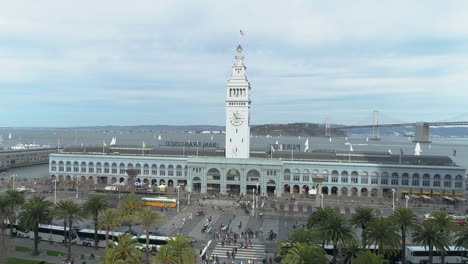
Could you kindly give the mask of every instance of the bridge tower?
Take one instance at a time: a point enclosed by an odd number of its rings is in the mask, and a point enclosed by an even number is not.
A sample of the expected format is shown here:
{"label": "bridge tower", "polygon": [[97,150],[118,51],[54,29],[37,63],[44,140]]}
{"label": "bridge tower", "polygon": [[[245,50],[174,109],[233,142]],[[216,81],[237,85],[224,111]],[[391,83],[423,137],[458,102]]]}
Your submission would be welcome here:
{"label": "bridge tower", "polygon": [[429,139],[429,123],[425,122],[417,122],[415,128],[415,136],[413,142],[424,143],[431,143],[431,141]]}
{"label": "bridge tower", "polygon": [[378,110],[374,110],[373,113],[373,126],[372,124],[373,134],[371,140],[380,140],[379,125],[379,112]]}
{"label": "bridge tower", "polygon": [[330,120],[326,120],[325,127],[325,137],[331,137],[331,124]]}

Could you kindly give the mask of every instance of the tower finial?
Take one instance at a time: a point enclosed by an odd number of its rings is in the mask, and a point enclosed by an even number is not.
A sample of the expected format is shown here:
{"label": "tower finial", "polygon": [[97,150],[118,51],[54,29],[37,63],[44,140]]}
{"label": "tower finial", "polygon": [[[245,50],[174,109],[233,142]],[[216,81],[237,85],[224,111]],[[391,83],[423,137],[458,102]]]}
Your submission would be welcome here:
{"label": "tower finial", "polygon": [[240,44],[239,44],[237,48],[237,52],[239,52],[239,53],[243,51],[243,50]]}

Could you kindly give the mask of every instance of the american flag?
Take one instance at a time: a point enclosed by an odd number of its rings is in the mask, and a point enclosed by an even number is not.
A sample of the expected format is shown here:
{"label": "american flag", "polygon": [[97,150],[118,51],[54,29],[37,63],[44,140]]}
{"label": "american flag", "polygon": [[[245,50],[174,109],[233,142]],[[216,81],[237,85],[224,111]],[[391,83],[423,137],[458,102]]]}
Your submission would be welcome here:
{"label": "american flag", "polygon": [[241,30],[240,31],[240,35],[243,36],[246,34]]}

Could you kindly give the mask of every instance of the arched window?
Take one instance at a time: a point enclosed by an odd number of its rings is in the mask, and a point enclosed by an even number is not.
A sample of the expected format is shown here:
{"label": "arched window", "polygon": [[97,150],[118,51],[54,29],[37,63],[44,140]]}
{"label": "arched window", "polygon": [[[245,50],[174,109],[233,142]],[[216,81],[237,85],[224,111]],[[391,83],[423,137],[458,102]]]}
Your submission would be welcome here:
{"label": "arched window", "polygon": [[67,172],[71,172],[71,162],[67,161],[66,164],[66,170]]}
{"label": "arched window", "polygon": [[149,175],[150,174],[149,165],[148,164],[144,164],[143,167],[143,175]]}
{"label": "arched window", "polygon": [[374,171],[374,172],[371,173],[371,184],[378,184],[378,173]]}
{"label": "arched window", "polygon": [[324,178],[323,182],[328,182],[329,178],[328,180],[329,172],[327,170],[323,170],[322,173],[322,175]]}
{"label": "arched window", "polygon": [[293,181],[300,181],[300,171],[297,169],[296,168],[293,172]]}
{"label": "arched window", "polygon": [[112,163],[112,174],[117,174],[118,170],[118,168],[117,163]]}
{"label": "arched window", "polygon": [[220,180],[220,171],[217,169],[215,168],[211,168],[213,169],[208,170],[207,175],[207,180]]}
{"label": "arched window", "polygon": [[302,179],[304,182],[308,182],[310,181],[309,170],[305,169],[304,169],[302,173]]}
{"label": "arched window", "polygon": [[361,174],[361,184],[368,184],[368,173],[365,171],[364,170]]}
{"label": "arched window", "polygon": [[126,174],[125,168],[125,164],[124,163],[120,163],[119,166],[119,174],[123,174],[122,175]]}
{"label": "arched window", "polygon": [[165,172],[166,168],[165,170],[165,165],[160,165],[159,168],[159,175],[161,176],[165,176],[166,174],[166,170]]}
{"label": "arched window", "polygon": [[419,186],[419,174],[416,173],[412,175],[412,186]]}
{"label": "arched window", "polygon": [[[383,172],[381,175],[381,184],[384,185],[388,185],[389,180],[388,182],[388,180],[389,176],[387,172]],[[398,182],[398,177],[397,180]]]}
{"label": "arched window", "polygon": [[344,183],[348,183],[348,172],[346,171],[342,171],[341,176],[341,182]]}
{"label": "arched window", "polygon": [[391,181],[391,185],[399,185],[399,174],[397,173],[392,173]]}
{"label": "arched window", "polygon": [[85,162],[81,162],[81,172],[86,173],[87,169],[86,168],[86,163]]}
{"label": "arched window", "polygon": [[354,184],[358,184],[358,172],[354,171],[351,173],[351,183]]}
{"label": "arched window", "polygon": [[290,174],[291,174],[289,169],[285,169],[284,172],[284,181],[288,181],[292,180],[290,178]]}
{"label": "arched window", "polygon": [[444,187],[452,188],[451,187],[451,175],[445,175],[444,180]]}
{"label": "arched window", "polygon": [[75,161],[73,164],[73,172],[79,172],[80,167],[78,162]]}
{"label": "arched window", "polygon": [[461,175],[457,175],[455,178],[455,188],[463,188],[463,177]]}
{"label": "arched window", "polygon": [[93,162],[89,162],[88,165],[88,172],[90,173],[94,173],[94,163]]}
{"label": "arched window", "polygon": [[402,174],[402,178],[401,185],[403,185],[408,186],[409,184],[409,177],[408,173],[404,173]]}
{"label": "arched window", "polygon": [[435,174],[433,178],[433,187],[440,187],[441,176],[439,174]]}
{"label": "arched window", "polygon": [[105,162],[107,163],[104,163],[104,173],[110,173],[110,168],[109,163]]}
{"label": "arched window", "polygon": [[183,173],[182,167],[181,165],[177,165],[176,168],[176,176],[181,177]]}
{"label": "arched window", "polygon": [[428,174],[424,174],[423,176],[423,180],[422,185],[427,187],[430,186],[430,175]]}
{"label": "arched window", "polygon": [[151,167],[151,174],[155,176],[157,175],[157,165],[155,164],[154,163]]}

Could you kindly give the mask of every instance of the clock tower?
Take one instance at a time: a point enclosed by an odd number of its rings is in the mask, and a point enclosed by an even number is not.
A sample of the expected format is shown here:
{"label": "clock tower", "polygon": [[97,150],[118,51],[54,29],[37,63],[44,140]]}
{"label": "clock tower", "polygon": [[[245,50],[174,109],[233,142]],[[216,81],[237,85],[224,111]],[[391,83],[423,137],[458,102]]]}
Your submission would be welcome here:
{"label": "clock tower", "polygon": [[243,50],[240,44],[237,48],[237,54],[235,57],[235,63],[232,67],[232,74],[227,84],[226,95],[226,147],[225,152],[226,158],[249,158],[250,150],[250,84],[245,75],[246,68],[243,61],[244,57],[242,53]]}

